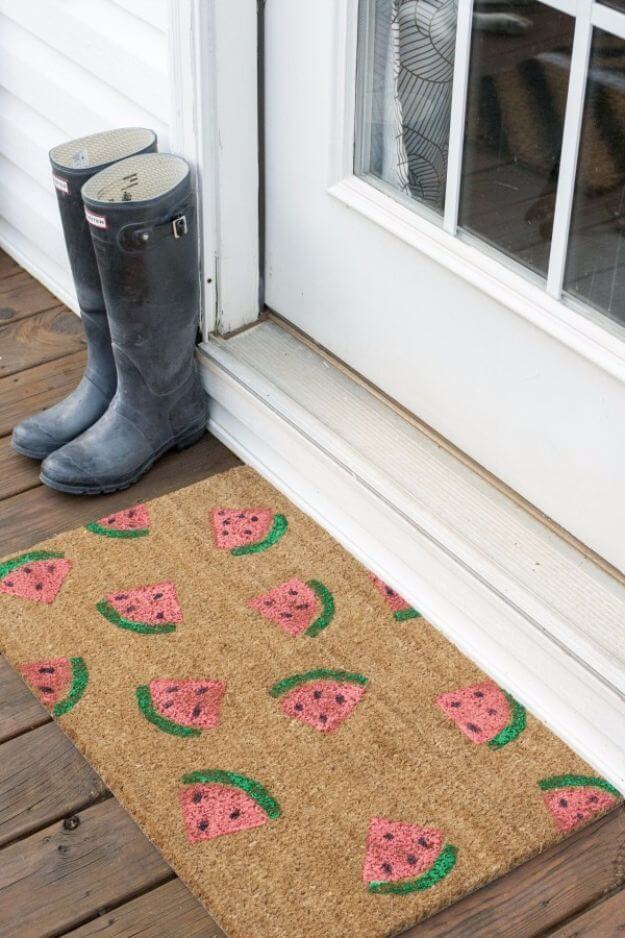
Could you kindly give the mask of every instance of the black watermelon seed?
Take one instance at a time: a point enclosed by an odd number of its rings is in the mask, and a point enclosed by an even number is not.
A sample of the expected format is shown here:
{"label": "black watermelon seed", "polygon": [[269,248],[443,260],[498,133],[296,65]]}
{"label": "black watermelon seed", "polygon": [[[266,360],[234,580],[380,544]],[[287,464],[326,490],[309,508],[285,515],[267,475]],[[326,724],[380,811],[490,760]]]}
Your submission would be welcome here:
{"label": "black watermelon seed", "polygon": [[264,605],[268,606],[272,606],[274,604],[274,600],[270,599],[268,599],[264,601]]}
{"label": "black watermelon seed", "polygon": [[154,600],[158,600],[158,599],[162,598],[163,594],[164,593],[159,592],[154,594],[153,597]]}
{"label": "black watermelon seed", "polygon": [[43,583],[39,582],[40,583],[35,584],[35,588],[37,591],[41,591],[43,588]]}
{"label": "black watermelon seed", "polygon": [[255,515],[253,516],[252,516],[250,520],[253,522],[257,522],[258,521],[258,517]]}
{"label": "black watermelon seed", "polygon": [[237,517],[241,519],[245,518],[245,514],[243,513],[239,513]]}
{"label": "black watermelon seed", "polygon": [[291,612],[283,612],[281,614],[280,612],[280,617],[289,619],[293,617]]}
{"label": "black watermelon seed", "polygon": [[252,533],[251,529],[244,529],[243,533],[246,535],[252,535]]}
{"label": "black watermelon seed", "polygon": [[562,807],[567,807],[568,805],[568,801],[566,798],[563,798],[559,799],[559,805]]}
{"label": "black watermelon seed", "polygon": [[341,694],[337,694],[335,697],[335,701],[339,704],[343,704],[345,701],[345,697]]}
{"label": "black watermelon seed", "polygon": [[315,690],[313,693],[313,697],[316,699],[320,699],[322,696],[322,692],[319,690]]}
{"label": "black watermelon seed", "polygon": [[584,818],[584,817],[583,813],[579,812],[577,812],[576,817],[579,820],[583,820]]}
{"label": "black watermelon seed", "polygon": [[48,564],[47,566],[47,570],[50,572],[54,572],[55,568],[55,565],[53,564]]}
{"label": "black watermelon seed", "polygon": [[134,515],[135,513],[133,509],[129,509],[127,513],[128,517],[130,518],[134,517]]}
{"label": "black watermelon seed", "polygon": [[202,708],[200,704],[197,704],[194,708],[192,712],[192,716],[195,718],[199,717],[202,711]]}
{"label": "black watermelon seed", "polygon": [[48,686],[40,686],[39,689],[42,693],[46,694],[50,694],[53,693],[53,688]]}
{"label": "black watermelon seed", "polygon": [[384,872],[388,874],[392,873],[392,867],[390,863],[386,862],[382,864],[381,868]]}
{"label": "black watermelon seed", "polygon": [[428,848],[429,844],[425,837],[422,836],[418,838],[417,842],[420,846],[424,848]]}
{"label": "black watermelon seed", "polygon": [[26,566],[22,569],[24,569],[24,572],[29,573],[31,572],[31,568],[28,566]]}
{"label": "black watermelon seed", "polygon": [[392,833],[388,832],[383,835],[384,839],[389,841],[394,839],[394,835]]}
{"label": "black watermelon seed", "polygon": [[52,666],[43,666],[38,669],[39,673],[46,674],[50,674],[55,673],[55,668]]}
{"label": "black watermelon seed", "polygon": [[457,708],[461,706],[461,705],[460,701],[455,701],[455,700],[450,703],[452,708]]}
{"label": "black watermelon seed", "polygon": [[294,709],[299,712],[303,711],[303,709],[304,709],[302,704],[298,702],[298,703],[295,704]]}
{"label": "black watermelon seed", "polygon": [[117,600],[124,600],[128,598],[127,595],[128,594],[119,594],[114,597],[116,601]]}
{"label": "black watermelon seed", "polygon": [[479,733],[480,731],[480,727],[473,723],[467,723],[466,725],[468,730],[473,733]]}
{"label": "black watermelon seed", "polygon": [[115,519],[114,517],[109,517],[107,520],[108,523],[110,524],[114,523]]}
{"label": "black watermelon seed", "polygon": [[318,719],[319,719],[320,722],[325,724],[327,722],[328,718],[326,714],[320,714]]}
{"label": "black watermelon seed", "polygon": [[221,510],[220,510],[216,513],[220,516],[223,516],[225,513],[223,509]]}
{"label": "black watermelon seed", "polygon": [[407,862],[411,865],[415,865],[417,861],[416,855],[410,854],[406,857]]}
{"label": "black watermelon seed", "polygon": [[158,612],[157,614],[156,612],[155,618],[161,620],[164,618],[164,613],[162,612]]}
{"label": "black watermelon seed", "polygon": [[297,595],[298,591],[294,589],[289,589],[288,592],[289,595],[293,596]]}
{"label": "black watermelon seed", "polygon": [[193,803],[197,804],[201,802],[202,800],[202,794],[199,792],[195,792],[192,797]]}
{"label": "black watermelon seed", "polygon": [[173,701],[165,701],[162,705],[163,709],[167,709],[171,708],[172,705],[173,707]]}
{"label": "black watermelon seed", "polygon": [[169,693],[173,693],[178,691],[179,689],[178,685],[174,686],[168,687],[166,692]]}
{"label": "black watermelon seed", "polygon": [[126,612],[130,612],[134,611],[136,607],[133,605],[128,605],[125,610]]}
{"label": "black watermelon seed", "polygon": [[203,694],[207,692],[209,687],[205,686],[201,686],[203,687],[196,688],[195,693],[198,694]]}
{"label": "black watermelon seed", "polygon": [[304,610],[309,608],[309,604],[307,603],[303,603],[295,606],[296,610]]}
{"label": "black watermelon seed", "polygon": [[198,829],[202,831],[205,831],[208,827],[208,822],[207,820],[203,820],[198,823]]}
{"label": "black watermelon seed", "polygon": [[239,809],[234,809],[230,814],[230,818],[234,820],[235,820],[240,817],[241,813]]}
{"label": "black watermelon seed", "polygon": [[488,714],[492,716],[497,714],[497,713],[496,709],[492,708],[489,708],[487,711]]}
{"label": "black watermelon seed", "polygon": [[474,693],[474,697],[478,698],[482,698],[484,697],[484,693],[481,691],[475,691]]}
{"label": "black watermelon seed", "polygon": [[222,523],[224,525],[229,525],[230,523],[230,519],[224,519]]}
{"label": "black watermelon seed", "polygon": [[588,801],[593,804],[598,802],[598,797],[595,795],[591,795],[590,797],[589,795]]}
{"label": "black watermelon seed", "polygon": [[386,590],[386,594],[390,597],[394,596],[395,594],[393,590],[391,588],[387,587]]}
{"label": "black watermelon seed", "polygon": [[14,585],[13,582],[14,581],[6,580],[4,582],[7,587],[11,587]]}

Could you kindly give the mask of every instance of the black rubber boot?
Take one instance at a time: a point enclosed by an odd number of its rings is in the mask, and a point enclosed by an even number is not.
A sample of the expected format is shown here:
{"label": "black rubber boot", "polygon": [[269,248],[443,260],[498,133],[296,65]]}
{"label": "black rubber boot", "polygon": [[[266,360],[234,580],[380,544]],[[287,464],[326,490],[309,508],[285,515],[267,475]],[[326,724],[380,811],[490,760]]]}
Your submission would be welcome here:
{"label": "black rubber boot", "polygon": [[148,470],[158,457],[172,447],[183,448],[199,440],[207,426],[207,397],[202,387],[194,354],[199,318],[199,256],[195,198],[188,164],[181,158],[164,154],[151,154],[122,161],[97,174],[83,187],[82,194],[95,248],[108,316],[118,380],[117,390],[106,413],[85,433],[48,457],[42,465],[41,480],[52,488],[75,494],[94,494],[128,487]]}
{"label": "black rubber boot", "polygon": [[104,167],[129,156],[156,150],[157,140],[152,129],[128,128],[108,131],[77,139],[53,148],[50,157],[66,245],[87,340],[88,358],[86,370],[78,386],[69,396],[52,407],[23,421],[13,430],[12,445],[18,453],[41,460],[77,436],[99,419],[108,407],[116,388],[116,374],[98,268],[80,191],[83,184]]}

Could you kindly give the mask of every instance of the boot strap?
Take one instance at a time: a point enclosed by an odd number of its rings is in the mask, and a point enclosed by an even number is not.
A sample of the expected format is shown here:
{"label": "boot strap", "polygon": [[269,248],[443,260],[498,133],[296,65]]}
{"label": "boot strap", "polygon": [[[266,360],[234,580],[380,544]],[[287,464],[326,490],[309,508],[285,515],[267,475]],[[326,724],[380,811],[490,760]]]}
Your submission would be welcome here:
{"label": "boot strap", "polygon": [[188,234],[189,228],[186,214],[181,214],[167,221],[151,225],[128,225],[122,228],[119,233],[119,242],[123,249],[130,250],[138,250],[145,249],[167,238],[178,240]]}

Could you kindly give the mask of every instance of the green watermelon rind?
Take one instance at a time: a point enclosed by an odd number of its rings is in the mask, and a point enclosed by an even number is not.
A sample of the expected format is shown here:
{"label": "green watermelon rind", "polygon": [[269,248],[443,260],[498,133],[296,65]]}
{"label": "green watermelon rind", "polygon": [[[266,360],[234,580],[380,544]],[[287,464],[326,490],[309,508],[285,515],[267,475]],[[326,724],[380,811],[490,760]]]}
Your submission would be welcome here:
{"label": "green watermelon rind", "polygon": [[74,657],[69,659],[72,673],[72,680],[68,694],[54,705],[52,709],[52,716],[59,717],[71,711],[84,694],[88,683],[89,677],[87,665],[82,657]]}
{"label": "green watermelon rind", "polygon": [[338,670],[319,668],[300,674],[295,674],[283,679],[272,686],[269,691],[269,695],[276,698],[290,691],[294,688],[313,681],[322,680],[330,680],[339,683],[354,683],[362,686],[366,686],[368,682],[368,678],[360,674],[347,672],[342,670]]}
{"label": "green watermelon rind", "polygon": [[623,797],[620,791],[603,778],[599,777],[587,776],[571,774],[566,774],[559,776],[553,776],[539,781],[538,786],[543,791],[572,787],[581,787],[598,788],[603,790],[620,800]]}
{"label": "green watermelon rind", "polygon": [[96,522],[92,522],[86,525],[86,529],[92,533],[97,535],[120,539],[132,539],[146,536],[150,533],[148,528],[120,530],[110,529],[100,525]]}
{"label": "green watermelon rind", "polygon": [[421,613],[412,607],[408,607],[408,608],[397,611],[393,613],[394,618],[398,621],[403,621],[422,617]]}
{"label": "green watermelon rind", "polygon": [[527,722],[527,714],[525,708],[513,697],[509,693],[502,689],[502,692],[506,698],[510,707],[511,713],[511,720],[499,733],[488,742],[488,748],[492,750],[499,749],[516,739],[525,730]]}
{"label": "green watermelon rind", "polygon": [[457,858],[457,848],[448,843],[438,856],[435,862],[428,871],[417,878],[412,880],[396,882],[382,881],[373,881],[368,884],[368,892],[376,894],[405,894],[424,891],[432,887],[447,876],[455,866]]}
{"label": "green watermelon rind", "polygon": [[136,696],[139,708],[145,718],[160,730],[174,736],[185,738],[201,736],[201,731],[194,727],[190,727],[170,720],[163,716],[156,710],[149,687],[146,685],[142,685],[136,687]]}
{"label": "green watermelon rind", "polygon": [[327,587],[319,581],[313,579],[306,583],[314,591],[322,606],[322,612],[318,618],[305,630],[304,634],[309,637],[315,637],[322,631],[330,625],[335,613],[335,604],[333,595]]}
{"label": "green watermelon rind", "polygon": [[0,564],[0,581],[11,572],[17,568],[29,563],[34,563],[38,561],[53,559],[62,559],[65,555],[60,552],[42,551],[31,551],[10,559]]}
{"label": "green watermelon rind", "polygon": [[176,623],[165,623],[153,626],[147,623],[134,622],[126,619],[120,616],[107,600],[102,600],[97,603],[96,608],[101,615],[117,627],[140,634],[164,634],[176,631]]}
{"label": "green watermelon rind", "polygon": [[210,784],[215,783],[238,788],[250,796],[272,820],[278,819],[282,812],[277,802],[271,797],[266,789],[258,782],[246,776],[228,771],[216,769],[212,770],[196,771],[183,775],[181,781],[184,785],[199,784]]}
{"label": "green watermelon rind", "polygon": [[269,548],[280,540],[284,535],[288,527],[288,522],[286,518],[283,514],[275,514],[271,529],[267,535],[263,540],[254,543],[233,548],[230,551],[231,555],[236,556],[240,556],[258,553],[263,551]]}

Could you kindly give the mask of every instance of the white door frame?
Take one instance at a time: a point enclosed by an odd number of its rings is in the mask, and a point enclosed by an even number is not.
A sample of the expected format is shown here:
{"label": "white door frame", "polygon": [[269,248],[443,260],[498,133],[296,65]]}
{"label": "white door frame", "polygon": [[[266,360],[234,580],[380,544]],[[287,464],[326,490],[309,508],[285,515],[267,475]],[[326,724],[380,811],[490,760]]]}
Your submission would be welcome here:
{"label": "white door frame", "polygon": [[[169,0],[169,60],[171,99],[170,137],[172,150],[189,160],[197,172],[202,243],[201,268],[203,291],[203,337],[214,331],[226,335],[256,320],[259,312],[259,227],[258,94],[256,64],[258,50],[257,7],[255,0]],[[243,63],[254,63],[254,67],[246,67]]]}

